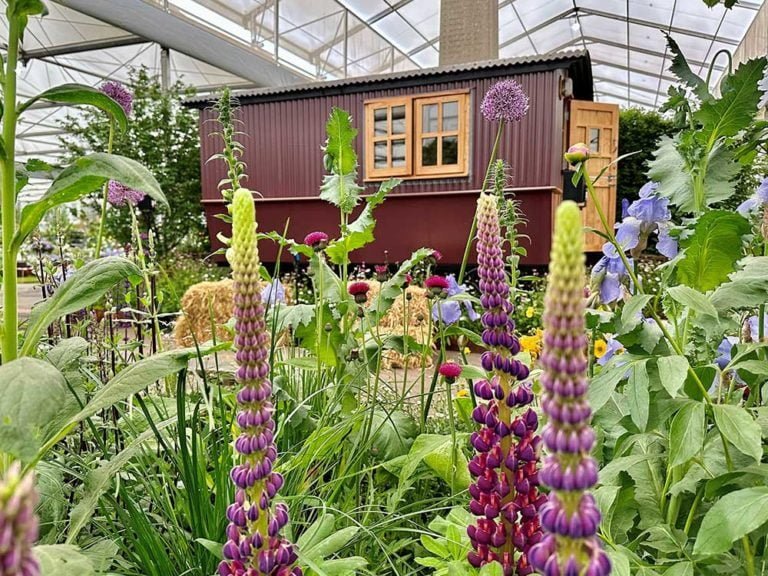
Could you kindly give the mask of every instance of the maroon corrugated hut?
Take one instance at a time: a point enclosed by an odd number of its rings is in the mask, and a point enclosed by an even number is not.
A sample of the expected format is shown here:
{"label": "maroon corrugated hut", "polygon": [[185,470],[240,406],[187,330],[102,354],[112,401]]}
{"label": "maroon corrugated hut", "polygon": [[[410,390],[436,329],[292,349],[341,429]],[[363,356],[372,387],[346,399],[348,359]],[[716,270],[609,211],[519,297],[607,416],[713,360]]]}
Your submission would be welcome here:
{"label": "maroon corrugated hut", "polygon": [[[246,186],[261,193],[257,206],[260,232],[283,231],[289,218],[288,236],[299,239],[312,230],[325,230],[332,236],[338,231],[338,210],[319,199],[319,188],[324,171],[321,146],[325,139],[325,124],[332,106],[348,109],[359,132],[356,146],[366,193],[374,191],[382,179],[397,175],[405,180],[377,210],[376,242],[351,254],[353,262],[379,262],[404,260],[418,247],[429,246],[443,253],[442,265],[460,263],[497,128],[482,117],[479,106],[487,89],[498,80],[513,78],[520,83],[531,100],[528,116],[506,129],[498,151],[511,168],[510,189],[520,201],[529,225],[522,231],[531,238],[524,264],[539,265],[547,263],[554,210],[562,198],[565,166],[561,157],[570,140],[568,115],[571,100],[591,101],[593,96],[591,66],[587,52],[572,52],[480,63],[236,93],[241,106],[239,112],[248,178]],[[205,161],[220,150],[214,111],[204,101],[189,102],[200,109],[202,196],[212,242],[218,248],[217,234],[228,225],[214,217],[225,209],[217,185],[225,175],[224,163]],[[260,247],[263,261],[274,261],[278,248],[265,241]]]}

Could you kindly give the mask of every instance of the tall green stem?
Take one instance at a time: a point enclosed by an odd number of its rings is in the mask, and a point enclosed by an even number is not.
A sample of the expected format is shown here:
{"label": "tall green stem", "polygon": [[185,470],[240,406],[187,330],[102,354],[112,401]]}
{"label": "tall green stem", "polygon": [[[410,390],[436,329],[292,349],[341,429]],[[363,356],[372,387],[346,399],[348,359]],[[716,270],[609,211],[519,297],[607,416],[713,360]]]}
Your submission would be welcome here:
{"label": "tall green stem", "polygon": [[4,364],[17,358],[18,344],[18,319],[16,250],[12,246],[16,228],[16,192],[15,169],[16,105],[17,78],[16,71],[18,59],[21,24],[19,18],[12,16],[9,20],[9,31],[3,102],[2,136],[5,152],[5,157],[0,165],[2,172],[2,208],[3,282],[3,327],[2,360]]}
{"label": "tall green stem", "polygon": [[[488,183],[493,165],[496,159],[497,154],[502,133],[504,128],[505,122],[501,119],[497,132],[493,147],[490,156],[484,179],[481,188],[481,194],[487,190]],[[477,210],[475,209],[472,222],[465,249],[457,281],[460,285],[464,278],[472,243],[476,232],[477,222]]]}
{"label": "tall green stem", "polygon": [[[107,209],[109,180],[103,184],[102,197],[101,212],[97,238],[95,255],[96,259],[100,257],[105,227]],[[107,148],[107,153],[112,154],[114,136],[114,119],[110,116],[109,132]]]}

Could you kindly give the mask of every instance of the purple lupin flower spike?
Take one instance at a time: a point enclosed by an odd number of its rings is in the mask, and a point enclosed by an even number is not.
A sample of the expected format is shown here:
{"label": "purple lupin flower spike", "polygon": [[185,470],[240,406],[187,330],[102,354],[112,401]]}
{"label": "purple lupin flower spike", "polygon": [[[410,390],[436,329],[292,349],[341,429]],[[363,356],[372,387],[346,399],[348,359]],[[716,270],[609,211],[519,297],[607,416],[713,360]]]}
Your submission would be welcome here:
{"label": "purple lupin flower spike", "polygon": [[585,279],[582,220],[578,206],[572,202],[563,202],[557,210],[543,320],[544,328],[543,352],[540,361],[543,371],[541,382],[544,389],[542,407],[549,419],[542,435],[546,449],[549,453],[540,472],[541,481],[552,489],[548,502],[540,510],[541,523],[547,533],[539,544],[530,549],[528,558],[537,571],[546,576],[607,576],[611,570],[611,563],[600,545],[596,534],[600,520],[600,513],[593,497],[588,491],[598,480],[596,461],[590,456],[595,440],[595,433],[590,426],[591,410],[586,397],[588,383],[587,376],[584,283]]}
{"label": "purple lupin flower spike", "polygon": [[514,333],[513,306],[509,299],[509,288],[506,278],[496,196],[482,194],[478,201],[478,258],[481,296],[483,332],[482,337],[488,349],[482,356],[482,365],[490,377],[476,382],[474,389],[477,397],[487,401],[473,410],[473,418],[482,427],[470,438],[477,453],[468,466],[474,480],[469,489],[471,496],[470,511],[480,518],[467,529],[474,549],[468,554],[468,561],[476,568],[495,561],[501,563],[504,576],[515,574],[524,576],[533,572],[527,557],[528,550],[542,538],[537,510],[547,499],[538,492],[538,455],[542,439],[535,433],[538,423],[537,414],[530,408],[526,408],[534,398],[528,382],[529,368],[513,357],[520,351],[520,344]]}
{"label": "purple lupin flower spike", "polygon": [[22,477],[20,464],[16,462],[10,466],[4,477],[0,478],[0,573],[4,576],[40,576],[39,564],[31,551],[38,536],[38,520],[34,512],[38,497],[34,485],[34,478],[31,473]]}
{"label": "purple lupin flower spike", "polygon": [[272,500],[283,484],[283,478],[273,470],[277,454],[274,438],[275,423],[272,417],[271,388],[268,363],[270,335],[265,323],[265,312],[259,286],[259,260],[257,246],[254,204],[251,191],[239,189],[234,193],[232,202],[233,236],[227,255],[233,271],[235,314],[236,380],[241,387],[237,395],[239,409],[236,420],[241,433],[234,443],[241,462],[232,469],[231,478],[236,488],[235,502],[227,509],[228,526],[226,531],[227,541],[223,548],[224,559],[219,566],[220,576],[302,576],[302,570],[293,564],[298,560],[292,544],[280,536],[280,531],[288,523],[288,511],[284,504],[271,505]]}

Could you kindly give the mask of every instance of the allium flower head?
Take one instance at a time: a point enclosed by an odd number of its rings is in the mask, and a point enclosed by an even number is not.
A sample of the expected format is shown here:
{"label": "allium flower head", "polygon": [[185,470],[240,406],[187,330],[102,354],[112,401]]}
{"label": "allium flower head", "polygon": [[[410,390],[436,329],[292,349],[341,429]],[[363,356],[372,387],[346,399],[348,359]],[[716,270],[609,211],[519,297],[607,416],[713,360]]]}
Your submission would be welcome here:
{"label": "allium flower head", "polygon": [[564,155],[566,161],[571,165],[575,165],[583,162],[589,159],[590,153],[589,147],[585,143],[581,142],[570,146]]}
{"label": "allium flower head", "polygon": [[478,201],[478,270],[480,281],[483,331],[482,338],[488,349],[482,356],[481,363],[489,376],[475,383],[474,390],[477,398],[483,400],[472,413],[473,418],[480,426],[480,430],[472,434],[471,439],[476,454],[469,464],[469,470],[475,481],[468,487],[471,496],[470,511],[479,518],[467,529],[473,548],[468,555],[468,561],[476,568],[495,562],[501,564],[504,576],[532,574],[533,570],[527,558],[528,550],[542,538],[537,510],[547,499],[538,492],[538,455],[542,439],[535,433],[538,425],[537,413],[528,407],[533,400],[528,367],[514,357],[522,348],[514,332],[513,306],[509,299],[509,286],[506,278],[497,200],[495,196],[482,194]]}
{"label": "allium flower head", "polygon": [[326,233],[319,231],[315,231],[306,235],[303,243],[311,247],[316,251],[324,250],[327,246],[329,237]]}
{"label": "allium flower head", "polygon": [[455,381],[461,374],[462,369],[460,365],[454,362],[449,362],[444,363],[440,365],[439,370],[439,374],[444,377],[450,382]]}
{"label": "allium flower head", "polygon": [[17,462],[12,464],[0,481],[0,572],[5,576],[39,576],[40,570],[38,563],[33,554],[32,550],[38,535],[38,520],[34,512],[38,498],[32,473],[21,478],[21,465]]}
{"label": "allium flower head", "polygon": [[127,116],[131,115],[132,109],[133,95],[124,85],[119,82],[113,81],[106,81],[99,89],[100,91],[108,96],[118,103],[123,109]]}
{"label": "allium flower head", "polygon": [[238,366],[235,377],[240,387],[237,397],[238,410],[236,421],[240,434],[234,442],[239,462],[231,471],[231,478],[236,488],[235,502],[227,508],[228,525],[226,531],[227,541],[223,548],[223,560],[219,566],[219,576],[301,576],[301,569],[294,566],[297,556],[291,543],[281,537],[280,532],[288,522],[288,508],[282,503],[272,506],[271,502],[283,484],[283,478],[273,470],[277,454],[274,438],[275,425],[271,400],[272,386],[268,379],[269,369],[268,363],[270,334],[266,327],[264,307],[259,286],[260,261],[258,255],[254,204],[251,191],[240,188],[232,196],[232,240],[228,256],[233,271],[236,361]]}
{"label": "allium flower head", "polygon": [[518,81],[507,79],[498,82],[491,86],[485,95],[481,104],[481,111],[486,120],[493,122],[499,121],[512,122],[520,121],[527,113],[529,109],[529,99]]}
{"label": "allium flower head", "polygon": [[585,328],[585,304],[583,296],[584,264],[582,218],[578,207],[574,202],[563,202],[557,210],[543,320],[544,326],[544,345],[540,363],[543,369],[541,383],[543,388],[542,407],[548,417],[548,423],[542,435],[549,454],[540,472],[540,480],[551,488],[549,499],[540,509],[541,524],[548,534],[529,552],[528,558],[535,569],[546,576],[574,575],[607,576],[611,570],[611,565],[596,536],[600,515],[594,497],[587,491],[597,483],[597,464],[590,454],[595,442],[595,433],[590,426],[591,410],[587,400],[587,360],[585,353],[588,341]]}
{"label": "allium flower head", "polygon": [[118,207],[127,205],[136,206],[145,198],[145,193],[128,187],[118,181],[110,180],[108,184],[107,194],[107,198],[111,205]]}

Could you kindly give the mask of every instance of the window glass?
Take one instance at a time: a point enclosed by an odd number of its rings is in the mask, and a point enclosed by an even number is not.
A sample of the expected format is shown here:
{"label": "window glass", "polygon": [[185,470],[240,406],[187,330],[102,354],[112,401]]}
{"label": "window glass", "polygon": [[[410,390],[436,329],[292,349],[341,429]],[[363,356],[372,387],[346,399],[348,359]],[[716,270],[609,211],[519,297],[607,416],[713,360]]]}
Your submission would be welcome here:
{"label": "window glass", "polygon": [[405,105],[395,106],[391,108],[391,134],[405,134],[406,130],[405,117],[406,116]]}
{"label": "window glass", "polygon": [[374,110],[374,136],[385,136],[388,134],[387,125],[387,108],[379,108]]}
{"label": "window glass", "polygon": [[589,128],[589,148],[591,152],[599,153],[599,149],[600,129],[598,128]]}
{"label": "window glass", "polygon": [[374,148],[374,168],[385,168],[388,166],[387,159],[387,151],[388,145],[387,141],[380,141],[375,143]]}
{"label": "window glass", "polygon": [[447,136],[442,138],[442,165],[454,165],[458,164],[458,138],[455,136]]}
{"label": "window glass", "polygon": [[406,164],[406,144],[405,140],[392,140],[391,158],[392,166],[395,167],[404,167]]}
{"label": "window glass", "polygon": [[458,114],[458,101],[451,101],[443,103],[442,116],[442,131],[457,131],[459,123]]}
{"label": "window glass", "polygon": [[438,104],[427,104],[422,107],[422,131],[426,133],[433,133],[438,132]]}
{"label": "window glass", "polygon": [[422,139],[422,166],[437,166],[437,138],[432,137]]}

